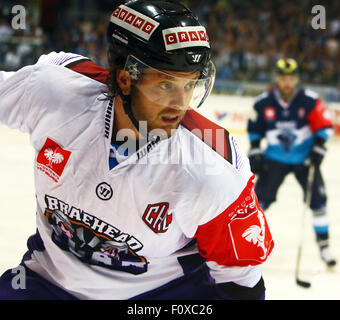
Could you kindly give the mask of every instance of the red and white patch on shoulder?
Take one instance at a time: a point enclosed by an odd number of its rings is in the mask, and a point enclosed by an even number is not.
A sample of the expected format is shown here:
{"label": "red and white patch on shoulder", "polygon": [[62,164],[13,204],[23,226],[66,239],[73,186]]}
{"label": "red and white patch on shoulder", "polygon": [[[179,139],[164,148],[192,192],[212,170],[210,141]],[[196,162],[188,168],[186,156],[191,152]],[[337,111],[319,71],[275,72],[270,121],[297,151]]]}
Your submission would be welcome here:
{"label": "red and white patch on shoulder", "polygon": [[216,261],[219,265],[230,266],[242,266],[257,265],[263,263],[270,254],[274,246],[274,242],[264,214],[260,207],[254,190],[253,175],[249,180],[247,185],[236,201],[230,205],[227,209],[208,222],[198,227],[195,236],[200,254],[209,261]]}
{"label": "red and white patch on shoulder", "polygon": [[258,209],[253,213],[244,217],[233,219],[228,225],[229,232],[231,239],[235,255],[237,260],[252,260],[261,263],[265,261],[272,250],[273,242],[266,220],[262,211]]}
{"label": "red and white patch on shoulder", "polygon": [[49,138],[47,138],[44,145],[38,154],[37,159],[37,169],[43,172],[51,178],[56,182],[58,182],[60,177],[63,172],[71,154],[71,152],[60,147],[56,142]]}

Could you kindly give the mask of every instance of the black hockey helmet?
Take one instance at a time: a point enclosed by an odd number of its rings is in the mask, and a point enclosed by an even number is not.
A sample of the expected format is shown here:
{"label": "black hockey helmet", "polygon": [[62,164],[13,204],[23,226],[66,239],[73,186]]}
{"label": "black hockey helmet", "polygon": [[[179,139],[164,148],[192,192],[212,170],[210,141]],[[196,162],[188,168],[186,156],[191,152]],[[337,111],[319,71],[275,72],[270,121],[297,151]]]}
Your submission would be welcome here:
{"label": "black hockey helmet", "polygon": [[185,6],[179,2],[174,0],[131,0],[124,4],[117,7],[111,16],[107,32],[108,41],[111,47],[115,52],[119,52],[122,48],[124,52],[129,52],[146,64],[156,69],[164,70],[188,72],[197,71],[202,71],[210,60],[211,54],[210,43],[205,29],[198,20],[196,16]]}
{"label": "black hockey helmet", "polygon": [[[132,91],[139,90],[151,69],[155,73],[163,73],[163,77],[171,77],[174,82],[178,81],[183,83],[183,78],[179,78],[166,72],[193,73],[198,72],[198,76],[185,86],[189,97],[181,107],[186,108],[198,108],[210,94],[215,78],[215,68],[211,60],[211,48],[205,27],[201,25],[197,18],[186,6],[175,0],[132,0],[118,6],[111,15],[107,33],[109,45],[109,52],[113,52],[115,56],[124,58],[125,64],[124,69],[130,74]],[[165,90],[146,90],[144,87],[141,91],[151,101],[162,107],[167,100],[162,97],[168,97],[171,93]],[[134,125],[138,130],[138,124],[132,109],[133,92],[125,96],[118,87],[118,93],[122,98],[124,109]]]}

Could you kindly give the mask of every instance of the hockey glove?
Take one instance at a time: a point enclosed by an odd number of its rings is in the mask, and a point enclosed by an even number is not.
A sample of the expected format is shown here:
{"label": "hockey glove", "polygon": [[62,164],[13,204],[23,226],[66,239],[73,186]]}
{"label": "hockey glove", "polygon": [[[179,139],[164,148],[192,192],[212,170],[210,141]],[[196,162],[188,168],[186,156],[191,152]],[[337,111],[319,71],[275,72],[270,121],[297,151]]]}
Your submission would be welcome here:
{"label": "hockey glove", "polygon": [[258,141],[253,141],[251,144],[251,148],[248,154],[248,156],[252,172],[256,174],[260,173],[263,169],[264,165],[264,153],[262,149],[261,150],[259,146],[260,142]]}
{"label": "hockey glove", "polygon": [[312,165],[317,166],[315,167],[320,166],[321,163],[325,155],[327,150],[324,145],[325,141],[325,140],[320,137],[317,137],[309,155],[309,159]]}

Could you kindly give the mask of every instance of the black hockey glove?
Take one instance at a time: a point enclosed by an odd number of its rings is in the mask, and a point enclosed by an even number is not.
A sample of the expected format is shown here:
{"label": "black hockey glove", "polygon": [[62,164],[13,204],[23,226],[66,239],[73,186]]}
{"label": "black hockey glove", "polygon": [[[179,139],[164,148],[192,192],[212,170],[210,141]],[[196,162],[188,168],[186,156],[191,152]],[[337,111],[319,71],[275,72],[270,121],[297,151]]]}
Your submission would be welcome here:
{"label": "black hockey glove", "polygon": [[261,173],[259,172],[263,171],[264,163],[264,153],[262,149],[260,149],[260,141],[256,140],[251,143],[251,148],[249,151],[248,156],[252,172],[256,174]]}
{"label": "black hockey glove", "polygon": [[320,137],[317,137],[309,155],[309,157],[308,157],[312,165],[317,166],[315,167],[320,166],[321,163],[325,155],[327,150],[324,145],[325,141],[325,140]]}

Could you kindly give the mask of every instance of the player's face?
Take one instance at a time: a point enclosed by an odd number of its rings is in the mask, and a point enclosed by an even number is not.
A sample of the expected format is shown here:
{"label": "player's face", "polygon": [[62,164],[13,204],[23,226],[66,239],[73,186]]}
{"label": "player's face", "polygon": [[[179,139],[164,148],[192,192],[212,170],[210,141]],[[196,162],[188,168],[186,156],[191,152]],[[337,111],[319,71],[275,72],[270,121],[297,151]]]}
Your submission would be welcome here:
{"label": "player's face", "polygon": [[170,71],[156,72],[152,69],[144,71],[143,79],[136,87],[132,96],[132,106],[135,117],[138,121],[147,121],[148,132],[155,129],[163,129],[170,137],[172,129],[177,129],[189,106],[194,90],[196,81],[201,73],[197,72],[174,72]]}
{"label": "player's face", "polygon": [[279,90],[282,96],[286,97],[290,97],[293,93],[296,87],[298,80],[298,76],[296,75],[281,75],[277,77],[277,82]]}

